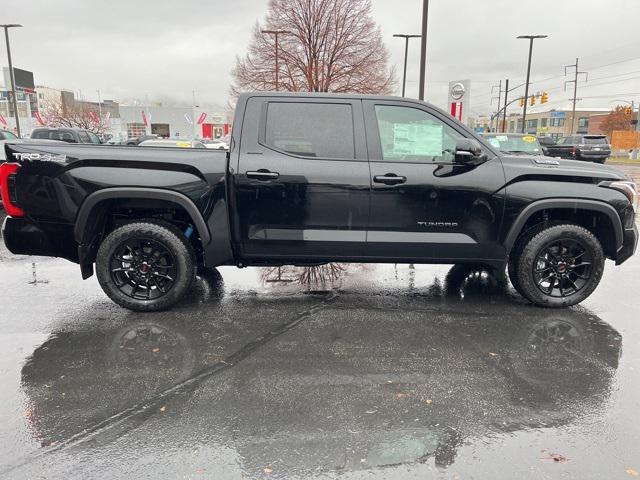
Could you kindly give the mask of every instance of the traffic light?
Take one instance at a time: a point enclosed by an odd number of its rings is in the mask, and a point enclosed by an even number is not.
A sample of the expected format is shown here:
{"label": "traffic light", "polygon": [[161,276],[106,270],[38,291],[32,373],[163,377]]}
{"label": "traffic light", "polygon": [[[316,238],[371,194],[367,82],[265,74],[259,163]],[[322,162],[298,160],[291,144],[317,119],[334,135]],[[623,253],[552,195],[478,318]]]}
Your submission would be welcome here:
{"label": "traffic light", "polygon": [[548,94],[547,92],[543,92],[540,99],[540,103],[543,104],[548,102]]}
{"label": "traffic light", "polygon": [[519,103],[520,107],[524,107],[525,100],[522,96],[519,100]]}
{"label": "traffic light", "polygon": [[530,106],[534,106],[536,102],[535,94],[534,96],[533,94],[530,98]]}

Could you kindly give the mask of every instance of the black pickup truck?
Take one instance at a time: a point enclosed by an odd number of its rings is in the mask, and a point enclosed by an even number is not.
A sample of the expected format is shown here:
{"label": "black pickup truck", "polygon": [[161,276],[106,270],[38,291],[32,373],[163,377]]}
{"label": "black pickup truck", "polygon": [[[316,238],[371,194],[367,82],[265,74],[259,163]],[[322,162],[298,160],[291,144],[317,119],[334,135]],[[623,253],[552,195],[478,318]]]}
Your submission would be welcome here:
{"label": "black pickup truck", "polygon": [[611,155],[611,147],[605,135],[582,135],[579,134],[560,138],[554,145],[546,145],[545,147],[549,156],[602,163]]}
{"label": "black pickup truck", "polygon": [[558,307],[572,305],[585,299],[599,284],[606,257],[620,265],[634,253],[638,236],[634,219],[636,186],[626,175],[613,168],[569,160],[502,154],[446,113],[428,104],[406,99],[358,95],[254,93],[239,96],[229,151],[114,146],[7,144],[7,163],[0,168],[1,193],[8,215],[3,227],[4,242],[12,253],[63,257],[79,264],[83,279],[92,275],[95,267],[99,282],[108,296],[126,308],[149,311],[167,308],[183,297],[198,270],[219,266],[314,265],[330,262],[480,263],[508,273],[516,290],[536,305]]}

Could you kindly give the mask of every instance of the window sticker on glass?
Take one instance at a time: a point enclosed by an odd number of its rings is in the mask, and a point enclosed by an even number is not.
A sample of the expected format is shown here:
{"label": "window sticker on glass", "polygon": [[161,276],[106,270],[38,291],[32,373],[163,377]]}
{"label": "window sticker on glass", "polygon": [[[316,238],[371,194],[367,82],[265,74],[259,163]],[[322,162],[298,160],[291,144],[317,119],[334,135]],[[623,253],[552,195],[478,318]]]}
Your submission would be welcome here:
{"label": "window sticker on glass", "polygon": [[506,142],[508,141],[508,137],[505,135],[499,135],[495,137],[498,141],[499,142]]}
{"label": "window sticker on glass", "polygon": [[488,139],[488,140],[491,145],[497,148],[501,147],[500,146],[500,141],[496,138],[492,138],[494,137]]}
{"label": "window sticker on glass", "polygon": [[522,139],[523,141],[528,142],[534,142],[536,141],[536,137],[534,136],[523,136]]}
{"label": "window sticker on glass", "polygon": [[432,156],[436,157],[442,155],[443,147],[443,130],[442,125],[418,123],[416,124],[394,124],[393,154],[399,156],[405,155],[412,156]]}

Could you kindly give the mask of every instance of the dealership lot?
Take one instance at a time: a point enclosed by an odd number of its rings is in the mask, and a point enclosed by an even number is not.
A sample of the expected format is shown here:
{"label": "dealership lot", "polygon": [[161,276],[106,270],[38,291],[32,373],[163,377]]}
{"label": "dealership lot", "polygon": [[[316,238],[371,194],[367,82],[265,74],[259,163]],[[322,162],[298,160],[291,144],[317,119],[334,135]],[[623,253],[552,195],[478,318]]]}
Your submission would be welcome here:
{"label": "dealership lot", "polygon": [[[323,285],[308,286],[279,281],[278,273],[254,269],[220,268],[221,275],[199,279],[192,293],[169,313],[140,314],[120,309],[104,296],[95,279],[80,280],[77,266],[62,260],[10,256],[3,247],[0,251],[0,288],[4,295],[0,319],[0,397],[4,407],[0,415],[0,476],[4,478],[334,478],[628,478],[640,470],[640,419],[640,309],[636,292],[640,287],[640,260],[636,255],[618,269],[608,262],[601,286],[579,307],[551,311],[530,306],[501,281],[480,270],[442,266],[351,265]],[[637,179],[640,168],[624,167]]]}

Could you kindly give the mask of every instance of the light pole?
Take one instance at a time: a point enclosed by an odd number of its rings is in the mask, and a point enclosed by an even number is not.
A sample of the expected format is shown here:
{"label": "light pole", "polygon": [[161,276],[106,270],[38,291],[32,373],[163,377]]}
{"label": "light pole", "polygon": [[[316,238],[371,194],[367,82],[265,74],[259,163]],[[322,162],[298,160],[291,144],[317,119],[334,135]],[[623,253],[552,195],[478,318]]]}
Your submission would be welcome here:
{"label": "light pole", "polygon": [[533,45],[533,41],[536,39],[547,38],[547,35],[521,35],[516,38],[521,39],[529,39],[529,47],[528,62],[525,89],[522,126],[521,133],[525,133],[526,129],[526,113],[528,97],[528,93],[530,80],[530,74],[532,55]]}
{"label": "light pole", "polygon": [[19,24],[4,24],[0,25],[4,30],[6,43],[8,62],[10,74],[11,88],[11,93],[17,132],[19,138],[21,136],[19,118],[16,95],[15,84],[15,80],[11,54],[8,30],[10,28],[18,28],[23,26]]}
{"label": "light pole", "polygon": [[425,88],[426,66],[427,33],[428,15],[429,0],[423,0],[422,23],[421,46],[420,68],[419,95],[419,100],[424,100]]}
{"label": "light pole", "polygon": [[275,45],[275,90],[278,91],[279,89],[279,35],[284,34],[289,34],[292,32],[285,30],[261,30],[261,33],[274,35]]}
{"label": "light pole", "polygon": [[403,71],[402,94],[402,97],[405,97],[406,80],[407,64],[408,52],[409,38],[420,38],[422,35],[408,34],[394,34],[393,37],[404,38],[405,40],[404,64]]}

